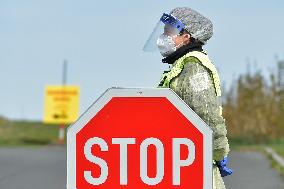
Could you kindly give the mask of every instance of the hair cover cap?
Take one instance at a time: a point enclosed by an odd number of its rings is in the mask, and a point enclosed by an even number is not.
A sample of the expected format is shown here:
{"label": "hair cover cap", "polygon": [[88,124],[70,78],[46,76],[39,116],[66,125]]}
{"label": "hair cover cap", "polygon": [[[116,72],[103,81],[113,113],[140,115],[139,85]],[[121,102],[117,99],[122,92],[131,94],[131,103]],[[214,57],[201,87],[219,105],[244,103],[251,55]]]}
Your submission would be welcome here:
{"label": "hair cover cap", "polygon": [[177,7],[170,12],[170,14],[181,21],[185,26],[185,30],[186,30],[190,33],[192,37],[205,44],[213,35],[213,25],[211,21],[207,18],[196,11],[190,8],[184,7]]}

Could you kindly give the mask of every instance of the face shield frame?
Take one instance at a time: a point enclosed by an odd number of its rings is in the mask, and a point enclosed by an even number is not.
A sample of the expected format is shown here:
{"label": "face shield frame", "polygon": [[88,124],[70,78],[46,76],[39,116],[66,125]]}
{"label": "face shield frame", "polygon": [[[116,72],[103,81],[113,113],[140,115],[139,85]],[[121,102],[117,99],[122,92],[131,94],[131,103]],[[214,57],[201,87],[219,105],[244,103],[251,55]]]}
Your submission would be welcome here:
{"label": "face shield frame", "polygon": [[158,50],[157,44],[157,40],[160,35],[165,34],[163,35],[173,36],[181,34],[185,29],[185,25],[179,20],[173,16],[169,14],[163,13],[163,14],[153,31],[143,47],[143,51],[148,52],[152,52],[156,50]]}

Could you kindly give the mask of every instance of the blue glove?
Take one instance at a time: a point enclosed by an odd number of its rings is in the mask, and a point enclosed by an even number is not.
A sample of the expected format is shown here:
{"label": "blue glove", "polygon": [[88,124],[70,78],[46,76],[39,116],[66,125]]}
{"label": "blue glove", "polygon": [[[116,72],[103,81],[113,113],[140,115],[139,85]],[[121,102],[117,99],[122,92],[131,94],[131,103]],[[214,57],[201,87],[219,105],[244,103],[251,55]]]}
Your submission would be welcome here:
{"label": "blue glove", "polygon": [[233,170],[227,167],[228,158],[226,156],[223,160],[215,162],[217,163],[217,167],[219,168],[221,175],[221,177],[224,177],[232,174],[233,172]]}

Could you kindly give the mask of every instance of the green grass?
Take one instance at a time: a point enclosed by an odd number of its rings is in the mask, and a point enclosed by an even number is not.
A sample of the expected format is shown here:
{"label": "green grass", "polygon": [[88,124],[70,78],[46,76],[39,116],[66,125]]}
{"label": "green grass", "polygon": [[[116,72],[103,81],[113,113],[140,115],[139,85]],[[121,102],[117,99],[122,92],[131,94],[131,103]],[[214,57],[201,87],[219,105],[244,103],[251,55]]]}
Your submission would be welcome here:
{"label": "green grass", "polygon": [[7,121],[5,122],[1,122],[0,125],[0,146],[39,146],[51,144],[57,142],[58,134],[58,126],[52,125],[47,125],[40,122],[20,121]]}
{"label": "green grass", "polygon": [[230,149],[236,151],[263,151],[265,144],[261,143],[257,143],[252,140],[236,138],[232,138],[234,139],[229,139]]}
{"label": "green grass", "polygon": [[[270,146],[270,147],[275,150],[276,154],[277,153],[284,158],[284,140],[278,140],[268,145]],[[272,162],[272,166],[277,170],[284,176],[284,167],[279,166],[273,159]],[[271,156],[270,159],[272,159]]]}
{"label": "green grass", "polygon": [[267,146],[272,148],[273,149],[280,155],[284,158],[284,139],[280,139],[268,140],[264,142],[260,143],[252,142],[254,141],[249,141],[245,139],[229,139],[229,142],[231,150],[242,151],[260,151],[264,152],[265,150],[263,149]]}
{"label": "green grass", "polygon": [[274,149],[277,153],[283,157],[284,157],[284,139],[282,140],[277,140],[269,144],[270,147]]}
{"label": "green grass", "polygon": [[[284,167],[280,166],[271,156],[270,154],[266,153],[268,158],[271,160],[271,166],[275,169],[284,177]],[[284,156],[282,156],[283,157],[284,159]]]}

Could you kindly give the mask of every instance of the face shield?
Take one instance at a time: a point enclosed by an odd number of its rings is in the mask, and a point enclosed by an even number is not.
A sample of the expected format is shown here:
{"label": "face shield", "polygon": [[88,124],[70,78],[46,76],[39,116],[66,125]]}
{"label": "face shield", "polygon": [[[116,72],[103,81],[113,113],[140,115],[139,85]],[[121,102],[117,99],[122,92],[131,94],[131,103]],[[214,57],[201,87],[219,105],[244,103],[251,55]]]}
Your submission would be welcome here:
{"label": "face shield", "polygon": [[164,13],[160,19],[158,23],[154,29],[152,33],[145,44],[143,48],[144,51],[147,52],[152,52],[159,49],[158,48],[157,43],[160,36],[162,35],[172,37],[179,35],[184,28],[184,24],[180,21],[171,15],[167,14]]}

